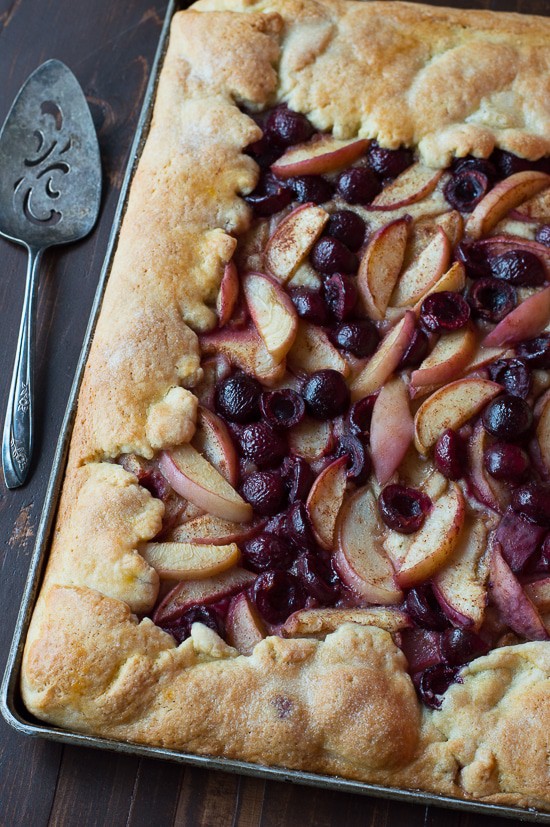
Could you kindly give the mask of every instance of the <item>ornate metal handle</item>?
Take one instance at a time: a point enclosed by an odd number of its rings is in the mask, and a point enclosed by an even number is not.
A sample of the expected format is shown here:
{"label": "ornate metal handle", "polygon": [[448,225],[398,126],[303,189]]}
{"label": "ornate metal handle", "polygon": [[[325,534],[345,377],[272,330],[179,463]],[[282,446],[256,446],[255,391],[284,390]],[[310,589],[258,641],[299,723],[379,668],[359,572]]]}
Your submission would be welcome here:
{"label": "ornate metal handle", "polygon": [[7,487],[12,489],[20,486],[26,481],[32,456],[33,440],[33,388],[35,321],[35,309],[38,281],[38,271],[42,250],[29,249],[29,253],[24,301],[15,361],[8,401],[7,411],[3,434],[2,449],[2,464]]}

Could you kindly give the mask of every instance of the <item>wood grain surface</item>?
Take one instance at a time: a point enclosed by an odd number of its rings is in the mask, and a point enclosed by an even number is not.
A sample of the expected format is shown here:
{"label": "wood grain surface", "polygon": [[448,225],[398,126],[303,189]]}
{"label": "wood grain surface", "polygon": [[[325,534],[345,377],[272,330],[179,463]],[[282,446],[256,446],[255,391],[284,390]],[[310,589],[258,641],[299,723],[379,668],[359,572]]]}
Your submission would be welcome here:
{"label": "wood grain surface", "polygon": [[[49,252],[44,258],[41,275],[37,351],[37,436],[33,479],[22,489],[10,492],[0,483],[0,671],[10,645],[56,443],[105,250],[118,195],[165,11],[166,0],[0,0],[0,123],[4,119],[13,98],[29,73],[47,58],[60,58],[75,72],[88,98],[99,135],[104,173],[104,195],[99,223],[92,235],[79,244]],[[182,825],[214,827],[380,827],[387,825],[414,827],[475,827],[512,823],[496,818],[382,800],[202,770],[159,761],[61,745],[20,736],[0,718],[0,827],[97,827],[101,825],[138,827]],[[26,259],[24,250],[0,239],[0,417],[4,416],[22,303]],[[446,0],[435,0],[435,4],[549,14],[550,0]]]}

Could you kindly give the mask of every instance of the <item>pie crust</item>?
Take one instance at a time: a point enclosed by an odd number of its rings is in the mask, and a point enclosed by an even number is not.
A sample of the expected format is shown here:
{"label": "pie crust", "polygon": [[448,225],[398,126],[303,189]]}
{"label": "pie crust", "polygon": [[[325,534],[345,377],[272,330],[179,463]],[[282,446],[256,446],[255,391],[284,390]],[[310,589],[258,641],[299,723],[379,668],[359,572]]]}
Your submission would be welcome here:
{"label": "pie crust", "polygon": [[334,0],[201,0],[192,9],[175,15],[149,134],[135,177],[82,386],[48,568],[31,624],[23,660],[22,691],[26,707],[38,718],[68,729],[102,737],[339,776],[394,787],[418,789],[455,797],[550,810],[550,643],[530,642],[499,648],[463,667],[462,682],[450,686],[438,711],[419,703],[404,656],[386,630],[346,623],[323,639],[267,637],[244,657],[201,623],[180,646],[146,616],[156,602],[160,578],[139,551],[161,530],[164,506],[115,461],[122,453],[150,459],[159,451],[190,440],[198,407],[193,391],[202,377],[198,336],[216,325],[215,304],[223,272],[251,218],[243,197],[255,188],[259,168],[243,149],[263,135],[249,114],[285,100],[291,109],[306,114],[315,127],[340,139],[364,137],[389,148],[413,146],[426,166],[447,166],[454,156],[488,157],[495,146],[534,161],[550,153],[550,19],[438,8],[407,3]]}

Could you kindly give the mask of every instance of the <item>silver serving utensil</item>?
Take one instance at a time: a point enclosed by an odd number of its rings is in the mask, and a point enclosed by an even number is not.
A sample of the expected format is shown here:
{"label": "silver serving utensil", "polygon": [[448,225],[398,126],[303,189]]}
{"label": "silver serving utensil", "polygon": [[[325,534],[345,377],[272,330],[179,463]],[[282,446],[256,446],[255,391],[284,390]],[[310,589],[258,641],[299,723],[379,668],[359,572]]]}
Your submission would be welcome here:
{"label": "silver serving utensil", "polygon": [[35,316],[39,264],[43,251],[51,246],[73,242],[87,235],[95,224],[99,209],[101,190],[101,167],[97,137],[89,109],[81,88],[72,72],[61,61],[49,60],[31,74],[17,95],[0,133],[0,235],[26,247],[29,254],[24,303],[2,442],[2,463],[7,488],[22,486],[28,474],[33,449],[33,379]]}

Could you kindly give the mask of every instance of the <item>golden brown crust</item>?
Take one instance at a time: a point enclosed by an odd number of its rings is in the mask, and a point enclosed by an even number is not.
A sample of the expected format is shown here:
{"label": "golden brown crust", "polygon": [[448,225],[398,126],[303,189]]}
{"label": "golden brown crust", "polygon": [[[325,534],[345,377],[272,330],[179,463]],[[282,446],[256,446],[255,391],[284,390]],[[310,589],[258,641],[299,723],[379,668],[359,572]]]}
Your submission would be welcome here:
{"label": "golden brown crust", "polygon": [[177,14],[159,86],[153,124],[134,182],[84,380],[49,568],[33,618],[24,657],[22,687],[25,704],[37,717],[68,728],[97,735],[350,777],[355,779],[517,805],[550,809],[548,755],[550,722],[549,643],[527,644],[496,651],[464,670],[464,683],[448,690],[441,712],[420,710],[403,656],[385,630],[348,624],[322,641],[267,638],[246,658],[198,623],[191,639],[180,645],[146,619],[139,623],[131,613],[150,610],[159,590],[156,573],[139,554],[140,544],[158,534],[163,508],[125,470],[106,461],[128,451],[144,456],[192,437],[196,410],[185,389],[194,387],[201,375],[196,334],[214,325],[213,306],[223,270],[248,222],[248,209],[240,197],[255,186],[258,169],[241,150],[261,133],[235,103],[259,107],[283,100],[338,136],[376,137],[383,145],[415,144],[429,165],[447,164],[452,153],[489,155],[495,144],[532,159],[550,151],[550,23],[547,19],[433,8],[389,2],[200,0],[196,10]]}

